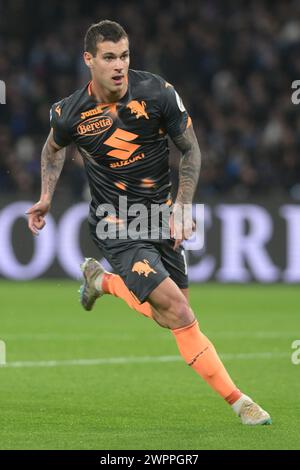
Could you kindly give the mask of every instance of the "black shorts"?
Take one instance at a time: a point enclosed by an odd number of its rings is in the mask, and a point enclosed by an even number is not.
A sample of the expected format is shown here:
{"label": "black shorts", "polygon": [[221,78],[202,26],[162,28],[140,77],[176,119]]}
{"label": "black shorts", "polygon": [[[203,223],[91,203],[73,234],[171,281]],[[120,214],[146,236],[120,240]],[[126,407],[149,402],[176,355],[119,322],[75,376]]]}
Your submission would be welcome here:
{"label": "black shorts", "polygon": [[150,294],[165,278],[170,277],[180,289],[187,288],[188,284],[187,267],[184,249],[181,245],[175,251],[173,248],[174,244],[174,240],[163,239],[157,240],[131,240],[109,239],[103,240],[98,238],[96,232],[96,225],[90,224],[90,231],[93,240],[101,251],[104,257],[108,260],[115,272],[121,276],[128,289],[133,293],[140,303],[145,302]]}

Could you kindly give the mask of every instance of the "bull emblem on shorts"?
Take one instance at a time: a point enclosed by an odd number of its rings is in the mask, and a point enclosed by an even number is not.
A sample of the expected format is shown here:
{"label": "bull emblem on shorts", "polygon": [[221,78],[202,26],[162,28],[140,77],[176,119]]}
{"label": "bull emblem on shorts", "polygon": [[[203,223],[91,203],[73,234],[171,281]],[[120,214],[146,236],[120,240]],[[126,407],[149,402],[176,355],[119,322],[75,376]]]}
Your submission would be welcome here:
{"label": "bull emblem on shorts", "polygon": [[140,117],[144,117],[147,119],[149,119],[149,117],[146,111],[145,112],[146,105],[145,101],[137,102],[139,101],[133,100],[126,106],[131,110],[131,114],[136,114],[136,118],[139,119]]}
{"label": "bull emblem on shorts", "polygon": [[140,275],[144,275],[146,278],[152,271],[152,273],[156,273],[156,272],[149,264],[148,260],[145,259],[142,261],[135,262],[132,268],[132,272],[136,272]]}

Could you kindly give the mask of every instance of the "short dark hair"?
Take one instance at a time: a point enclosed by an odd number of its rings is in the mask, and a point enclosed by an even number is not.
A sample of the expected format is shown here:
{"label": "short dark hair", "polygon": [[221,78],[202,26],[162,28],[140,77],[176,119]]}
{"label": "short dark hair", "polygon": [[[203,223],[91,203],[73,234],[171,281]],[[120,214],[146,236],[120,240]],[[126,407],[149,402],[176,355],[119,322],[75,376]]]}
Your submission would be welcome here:
{"label": "short dark hair", "polygon": [[85,36],[84,41],[84,50],[90,53],[95,57],[97,53],[97,43],[107,41],[117,42],[124,38],[128,38],[128,35],[120,24],[116,22],[108,20],[103,20],[98,23],[92,24],[88,29]]}

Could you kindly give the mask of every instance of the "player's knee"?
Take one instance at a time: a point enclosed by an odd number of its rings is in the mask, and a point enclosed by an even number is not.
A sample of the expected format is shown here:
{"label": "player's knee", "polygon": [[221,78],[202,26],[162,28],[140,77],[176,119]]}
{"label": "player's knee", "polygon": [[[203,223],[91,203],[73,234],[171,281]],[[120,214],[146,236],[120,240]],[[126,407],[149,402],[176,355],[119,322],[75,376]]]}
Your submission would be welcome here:
{"label": "player's knee", "polygon": [[179,328],[186,326],[193,322],[195,318],[193,313],[186,298],[182,295],[169,298],[168,304],[160,306],[157,310],[156,321],[164,326],[172,329]]}
{"label": "player's knee", "polygon": [[193,313],[186,298],[184,296],[180,301],[173,304],[173,314],[174,318],[180,327],[186,326],[193,322],[195,318]]}

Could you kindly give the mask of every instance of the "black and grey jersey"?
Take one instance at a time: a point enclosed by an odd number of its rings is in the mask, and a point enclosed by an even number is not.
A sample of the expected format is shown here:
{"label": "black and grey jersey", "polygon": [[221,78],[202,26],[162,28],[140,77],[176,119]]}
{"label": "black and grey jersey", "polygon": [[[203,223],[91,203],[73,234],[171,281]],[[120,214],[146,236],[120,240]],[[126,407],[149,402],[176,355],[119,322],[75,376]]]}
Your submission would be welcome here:
{"label": "black and grey jersey", "polygon": [[138,203],[147,205],[168,203],[170,196],[170,185],[169,152],[167,135],[173,138],[182,133],[189,125],[190,119],[179,96],[173,86],[157,75],[148,72],[129,69],[128,77],[128,88],[126,94],[116,103],[98,103],[91,91],[91,82],[70,96],[54,104],[51,109],[51,123],[55,142],[60,146],[66,146],[72,142],[76,145],[84,161],[92,198],[90,216],[90,221],[96,223],[97,219],[95,215],[98,206],[102,204],[112,204],[118,213],[119,196],[127,196],[127,206]]}

